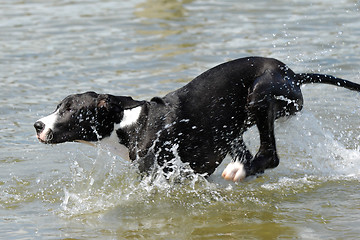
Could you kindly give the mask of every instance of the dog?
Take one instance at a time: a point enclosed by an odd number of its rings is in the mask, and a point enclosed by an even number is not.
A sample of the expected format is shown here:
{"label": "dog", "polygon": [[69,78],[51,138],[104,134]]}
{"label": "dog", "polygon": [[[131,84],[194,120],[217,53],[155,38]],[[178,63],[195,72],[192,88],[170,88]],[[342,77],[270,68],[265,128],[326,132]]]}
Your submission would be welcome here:
{"label": "dog", "polygon": [[[274,168],[279,165],[274,133],[274,122],[277,118],[293,115],[303,108],[303,98],[300,87],[307,83],[324,83],[342,87],[360,92],[360,85],[347,80],[328,75],[309,73],[296,74],[285,64],[275,59],[259,57],[248,57],[230,61],[211,68],[177,90],[169,93],[163,97],[155,97],[148,101],[139,101],[127,96],[118,96],[88,92],[68,96],[60,102],[53,113],[36,121],[34,125],[39,141],[48,144],[56,144],[66,142],[98,142],[112,145],[114,150],[124,157],[137,162],[141,172],[149,171],[155,165],[164,166],[176,157],[180,157],[181,161],[188,164],[196,173],[211,175],[229,153],[233,160],[222,173],[222,177],[231,181],[241,181],[249,176],[261,174],[267,169]],[[247,148],[242,137],[243,133],[254,124],[258,127],[260,138],[260,147],[254,157]]]}

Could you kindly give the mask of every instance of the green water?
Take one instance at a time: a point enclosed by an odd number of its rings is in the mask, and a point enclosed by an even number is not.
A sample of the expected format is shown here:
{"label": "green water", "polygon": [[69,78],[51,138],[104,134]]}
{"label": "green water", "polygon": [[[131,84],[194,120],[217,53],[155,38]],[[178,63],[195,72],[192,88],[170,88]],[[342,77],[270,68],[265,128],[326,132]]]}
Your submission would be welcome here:
{"label": "green water", "polygon": [[[227,60],[252,55],[274,57],[285,62],[296,72],[318,72],[332,74],[360,83],[359,30],[359,1],[234,1],[191,0],[71,1],[0,1],[0,238],[7,239],[357,239],[360,234],[360,196],[359,189],[360,159],[359,94],[339,88],[307,85],[303,89],[305,104],[303,112],[287,120],[281,119],[276,124],[277,145],[281,161],[280,166],[258,178],[237,184],[225,182],[220,175],[228,160],[208,179],[194,175],[185,179],[177,175],[169,182],[157,177],[140,179],[132,165],[119,157],[89,146],[73,143],[51,146],[38,143],[32,125],[37,119],[52,112],[57,103],[68,94],[90,90],[118,95],[130,95],[138,99],[149,99],[154,96],[159,96],[180,87],[205,70]],[[255,152],[258,146],[257,130],[253,128],[244,137],[251,150]]]}

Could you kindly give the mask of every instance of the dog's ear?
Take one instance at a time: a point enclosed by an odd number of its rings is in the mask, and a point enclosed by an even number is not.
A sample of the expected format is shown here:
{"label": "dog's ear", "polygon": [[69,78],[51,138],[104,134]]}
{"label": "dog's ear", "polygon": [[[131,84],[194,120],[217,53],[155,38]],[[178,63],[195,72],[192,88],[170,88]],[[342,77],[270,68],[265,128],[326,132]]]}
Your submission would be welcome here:
{"label": "dog's ear", "polygon": [[139,101],[135,100],[131,97],[118,97],[123,106],[125,110],[135,108],[144,104],[146,102],[144,101]]}
{"label": "dog's ear", "polygon": [[100,94],[97,99],[97,109],[100,111],[112,112],[117,113],[124,111],[124,108],[122,108],[121,104],[118,103],[115,98],[117,97],[107,94]]}
{"label": "dog's ear", "polygon": [[117,113],[122,112],[127,109],[131,109],[140,106],[145,103],[143,102],[145,101],[138,101],[134,100],[130,97],[120,96],[115,96],[107,94],[100,94],[97,99],[97,108]]}

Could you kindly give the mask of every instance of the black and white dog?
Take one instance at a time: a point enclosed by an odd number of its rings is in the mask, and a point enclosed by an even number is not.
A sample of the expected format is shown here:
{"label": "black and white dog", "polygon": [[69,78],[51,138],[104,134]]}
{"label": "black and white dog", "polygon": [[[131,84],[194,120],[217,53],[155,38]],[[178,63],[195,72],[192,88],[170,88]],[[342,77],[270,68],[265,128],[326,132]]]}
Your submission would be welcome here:
{"label": "black and white dog", "polygon": [[[265,169],[274,168],[279,165],[274,134],[274,122],[277,118],[294,114],[302,109],[303,99],[300,86],[305,83],[324,83],[347,88],[351,90],[360,91],[360,85],[355,83],[328,75],[314,74],[296,74],[283,63],[274,59],[258,57],[247,57],[223,63],[203,73],[181,88],[162,97],[155,97],[149,101],[137,101],[129,97],[89,92],[69,96],[60,102],[54,113],[37,121],[34,125],[39,140],[44,143],[53,144],[75,141],[112,143],[119,153],[133,161],[137,161],[142,172],[152,168],[155,162],[161,166],[178,156],[197,173],[212,174],[228,153],[234,161],[227,166],[222,175],[226,180],[239,181],[248,176],[263,173]],[[260,147],[254,158],[245,145],[241,135],[255,123],[260,133]]]}

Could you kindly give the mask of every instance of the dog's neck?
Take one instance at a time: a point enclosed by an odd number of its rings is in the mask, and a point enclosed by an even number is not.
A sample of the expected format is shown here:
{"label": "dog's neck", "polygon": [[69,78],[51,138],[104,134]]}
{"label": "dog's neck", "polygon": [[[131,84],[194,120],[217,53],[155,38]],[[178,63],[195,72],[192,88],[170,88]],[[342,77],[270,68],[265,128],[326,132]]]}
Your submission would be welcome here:
{"label": "dog's neck", "polygon": [[98,142],[97,141],[97,145],[101,147],[103,149],[111,153],[112,154],[120,156],[122,159],[126,160],[130,160],[129,155],[129,149],[124,145],[120,143],[115,129],[114,129],[110,136],[102,139]]}
{"label": "dog's neck", "polygon": [[101,139],[98,143],[103,148],[114,154],[118,155],[122,158],[126,160],[130,160],[129,155],[129,151],[128,147],[120,142],[121,139],[119,138],[118,131],[121,130],[125,132],[129,132],[130,130],[134,128],[140,117],[142,110],[143,106],[139,106],[134,108],[124,110],[124,114],[122,119],[119,123],[115,123],[114,126],[113,130],[109,136]]}
{"label": "dog's neck", "polygon": [[135,124],[136,124],[139,118],[142,111],[143,106],[139,106],[134,108],[124,110],[124,114],[122,119],[120,123],[114,127],[114,131],[116,126],[117,128],[116,130],[120,128],[120,129],[124,129],[125,128],[130,127]]}

